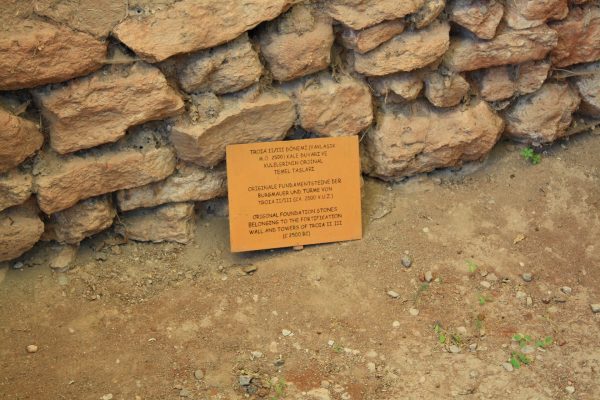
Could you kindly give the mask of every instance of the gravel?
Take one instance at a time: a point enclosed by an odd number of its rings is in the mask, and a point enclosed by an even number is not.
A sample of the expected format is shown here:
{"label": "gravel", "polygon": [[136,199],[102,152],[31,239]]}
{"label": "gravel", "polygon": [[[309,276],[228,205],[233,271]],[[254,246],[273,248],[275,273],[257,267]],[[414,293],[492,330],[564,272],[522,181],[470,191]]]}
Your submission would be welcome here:
{"label": "gravel", "polygon": [[387,292],[387,295],[390,296],[390,297],[395,299],[400,297],[400,294],[392,290],[391,290]]}
{"label": "gravel", "polygon": [[593,313],[600,313],[600,303],[596,303],[598,304],[591,304],[590,306],[592,310]]}
{"label": "gravel", "polygon": [[522,275],[522,279],[526,282],[531,282],[533,279],[533,275],[530,273],[523,273]]}
{"label": "gravel", "polygon": [[412,265],[413,261],[411,257],[407,255],[404,255],[401,260],[401,264],[406,268],[410,268]]}

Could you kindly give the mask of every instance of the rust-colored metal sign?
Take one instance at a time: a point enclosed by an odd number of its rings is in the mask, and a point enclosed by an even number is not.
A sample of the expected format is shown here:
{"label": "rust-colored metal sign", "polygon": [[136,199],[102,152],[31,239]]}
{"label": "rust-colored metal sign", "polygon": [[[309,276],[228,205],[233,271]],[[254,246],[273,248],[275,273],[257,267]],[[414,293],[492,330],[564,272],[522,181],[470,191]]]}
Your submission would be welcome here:
{"label": "rust-colored metal sign", "polygon": [[362,237],[359,152],[357,136],[231,145],[227,147],[227,166],[231,249],[237,252],[359,239]]}

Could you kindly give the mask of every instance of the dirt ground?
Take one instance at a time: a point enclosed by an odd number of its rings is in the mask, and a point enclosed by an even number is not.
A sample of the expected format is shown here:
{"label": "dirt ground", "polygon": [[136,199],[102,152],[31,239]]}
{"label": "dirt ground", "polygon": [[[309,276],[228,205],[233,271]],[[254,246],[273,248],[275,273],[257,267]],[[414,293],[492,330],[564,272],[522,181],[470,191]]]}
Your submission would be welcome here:
{"label": "dirt ground", "polygon": [[[395,184],[366,179],[364,190],[364,239],[360,241],[237,255],[229,253],[227,218],[211,215],[201,217],[194,245],[120,243],[110,231],[83,243],[74,269],[66,273],[52,273],[47,262],[57,248],[44,243],[23,257],[24,268],[0,270],[0,398],[5,399],[413,399],[600,399],[600,314],[593,314],[590,303],[600,303],[600,135],[584,134],[548,148],[540,165],[531,165],[521,158],[518,146],[502,142],[484,163],[467,166],[458,171],[443,171]],[[407,253],[414,260],[408,269],[400,262]],[[520,344],[511,339],[516,334],[531,336]],[[533,273],[533,281],[524,282],[522,273]],[[37,353],[28,354],[27,345],[38,345]],[[510,357],[522,367],[511,370]]]}

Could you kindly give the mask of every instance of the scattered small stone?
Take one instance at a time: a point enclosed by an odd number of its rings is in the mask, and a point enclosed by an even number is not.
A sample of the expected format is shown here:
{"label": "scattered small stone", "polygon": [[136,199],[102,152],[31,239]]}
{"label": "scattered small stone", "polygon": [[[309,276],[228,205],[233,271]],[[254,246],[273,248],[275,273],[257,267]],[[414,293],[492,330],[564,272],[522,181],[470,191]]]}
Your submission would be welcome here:
{"label": "scattered small stone", "polygon": [[530,273],[523,273],[522,275],[522,279],[526,282],[531,282],[533,279],[533,275]]}
{"label": "scattered small stone", "polygon": [[321,381],[321,387],[326,389],[330,387],[331,385],[329,381],[325,380]]}
{"label": "scattered small stone", "polygon": [[392,325],[395,328],[399,328],[400,326],[400,322],[398,321],[394,321]]}
{"label": "scattered small stone", "polygon": [[342,394],[341,397],[342,400],[349,400],[351,399],[351,395],[348,393],[346,392]]}
{"label": "scattered small stone", "polygon": [[410,308],[409,311],[410,315],[414,316],[418,316],[419,314],[419,310],[414,308]]}
{"label": "scattered small stone", "polygon": [[101,400],[111,400],[113,399],[113,395],[110,393],[108,394],[106,394],[101,397]]}
{"label": "scattered small stone", "polygon": [[481,280],[480,285],[486,289],[489,289],[491,287],[491,283],[487,281],[482,281]]}
{"label": "scattered small stone", "polygon": [[478,378],[479,374],[477,371],[473,370],[469,372],[471,373],[469,374],[472,379]]}
{"label": "scattered small stone", "polygon": [[25,266],[23,262],[18,262],[12,265],[13,270],[14,269],[21,269]]}
{"label": "scattered small stone", "polygon": [[286,329],[283,329],[282,331],[282,335],[286,337],[292,336],[293,334],[290,330]]}
{"label": "scattered small stone", "polygon": [[336,343],[335,342],[334,340],[329,340],[328,343],[329,348],[330,347],[334,347],[332,346]]}
{"label": "scattered small stone", "polygon": [[285,360],[281,358],[277,358],[273,363],[274,366],[277,367],[281,367],[285,364]]}
{"label": "scattered small stone", "polygon": [[184,388],[180,390],[179,395],[181,397],[188,397],[192,394],[191,393],[188,389]]}
{"label": "scattered small stone", "polygon": [[549,304],[551,300],[549,297],[544,297],[543,299],[542,297],[542,302],[545,304]]}
{"label": "scattered small stone", "polygon": [[425,277],[425,281],[427,282],[431,282],[433,279],[433,275],[431,271],[426,271],[424,277]]}
{"label": "scattered small stone", "polygon": [[97,252],[94,257],[96,261],[102,261],[102,262],[107,260],[108,259],[108,255],[106,254],[101,252]]}
{"label": "scattered small stone", "polygon": [[531,307],[533,304],[533,302],[532,297],[528,296],[526,300],[526,303],[527,307]]}
{"label": "scattered small stone", "polygon": [[240,375],[239,378],[239,385],[242,386],[248,386],[251,384],[252,378],[251,376],[247,375]]}
{"label": "scattered small stone", "polygon": [[257,267],[253,265],[248,265],[243,267],[242,268],[242,272],[243,272],[248,275],[252,274],[257,271]]}
{"label": "scattered small stone", "polygon": [[452,353],[456,354],[461,352],[461,348],[456,345],[452,345],[449,347],[449,351]]}
{"label": "scattered small stone", "polygon": [[524,299],[528,296],[527,295],[525,292],[521,291],[517,291],[516,295],[514,296],[518,299]]}
{"label": "scattered small stone", "polygon": [[493,273],[489,273],[486,277],[486,280],[490,282],[496,282],[498,281],[498,277]]}
{"label": "scattered small stone", "polygon": [[477,343],[473,343],[469,345],[469,349],[471,352],[475,352],[477,350],[478,346],[478,344]]}
{"label": "scattered small stone", "polygon": [[77,256],[78,246],[72,245],[65,245],[56,253],[50,262],[50,268],[58,272],[64,272],[68,270],[72,266],[75,261]]}
{"label": "scattered small stone", "polygon": [[513,372],[514,370],[514,368],[512,364],[508,362],[506,362],[502,364],[502,366],[505,370],[509,372]]}
{"label": "scattered small stone", "polygon": [[36,353],[38,350],[38,346],[31,344],[26,347],[27,352],[30,353]]}
{"label": "scattered small stone", "polygon": [[467,328],[463,326],[460,326],[456,328],[458,334],[463,335],[463,336],[467,335]]}
{"label": "scattered small stone", "polygon": [[412,262],[413,262],[411,257],[407,255],[404,255],[401,260],[402,265],[406,268],[410,268],[412,266]]}
{"label": "scattered small stone", "polygon": [[388,296],[390,296],[390,297],[395,299],[400,297],[400,294],[392,290],[391,290],[387,292]]}
{"label": "scattered small stone", "polygon": [[428,227],[426,227],[421,230],[425,233],[429,233],[430,231]]}
{"label": "scattered small stone", "polygon": [[513,244],[517,244],[526,239],[526,236],[523,234],[518,234],[513,241]]}
{"label": "scattered small stone", "polygon": [[194,371],[194,376],[196,380],[202,380],[204,377],[204,372],[202,370],[198,369],[199,370]]}
{"label": "scattered small stone", "polygon": [[562,292],[567,295],[573,294],[572,293],[572,288],[571,288],[567,286],[564,286],[560,288],[561,292]]}
{"label": "scattered small stone", "polygon": [[521,352],[524,354],[531,354],[535,352],[535,347],[528,345],[521,347]]}
{"label": "scattered small stone", "polygon": [[251,358],[254,359],[258,359],[263,357],[263,353],[259,351],[252,351],[251,354]]}
{"label": "scattered small stone", "polygon": [[369,372],[370,373],[375,373],[376,371],[376,367],[375,363],[371,362],[368,362],[367,365],[367,369]]}
{"label": "scattered small stone", "polygon": [[574,394],[575,392],[575,387],[573,386],[569,386],[565,387],[565,392],[568,394]]}
{"label": "scattered small stone", "polygon": [[593,313],[600,313],[600,303],[596,304],[590,304],[591,309]]}
{"label": "scattered small stone", "polygon": [[299,245],[297,246],[293,246],[293,250],[296,251],[301,251],[305,248],[304,247],[303,245]]}

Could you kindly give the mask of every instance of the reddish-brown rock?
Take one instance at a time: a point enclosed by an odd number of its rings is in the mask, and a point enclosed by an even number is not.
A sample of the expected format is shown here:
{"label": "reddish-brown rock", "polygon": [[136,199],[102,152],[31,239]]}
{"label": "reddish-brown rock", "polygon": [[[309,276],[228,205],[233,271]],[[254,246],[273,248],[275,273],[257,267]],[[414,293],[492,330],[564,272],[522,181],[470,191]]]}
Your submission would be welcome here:
{"label": "reddish-brown rock", "polygon": [[558,39],[556,32],[544,25],[523,30],[515,30],[505,29],[500,31],[494,39],[487,41],[464,37],[453,38],[450,48],[443,59],[449,69],[456,71],[470,71],[495,66],[522,63],[528,61],[543,59],[556,45]]}
{"label": "reddish-brown rock", "polygon": [[68,209],[52,214],[47,222],[44,237],[45,240],[54,240],[61,243],[73,244],[77,244],[86,238],[105,230],[111,226],[116,215],[116,211],[109,196],[101,196],[94,198],[85,200]]}
{"label": "reddish-brown rock", "polygon": [[576,91],[565,83],[546,83],[537,92],[520,98],[506,110],[504,114],[506,122],[506,135],[514,139],[525,142],[546,143],[551,142],[566,135],[572,120],[572,115],[580,104],[580,99]]}
{"label": "reddish-brown rock", "polygon": [[516,75],[517,77],[516,88],[519,94],[528,94],[537,91],[543,84],[546,80],[549,74],[551,66],[550,62],[546,60],[542,60],[540,61],[528,62],[518,66]]}
{"label": "reddish-brown rock", "polygon": [[354,50],[359,53],[365,53],[374,49],[385,42],[404,31],[406,23],[402,20],[392,20],[386,21],[362,30],[355,30],[351,28],[342,26],[339,30],[338,35],[339,40],[344,47]]}
{"label": "reddish-brown rock", "polygon": [[509,27],[516,29],[524,29],[538,26],[550,20],[557,20],[564,19],[567,15],[569,11],[567,0],[511,0],[506,2],[505,9],[504,18]]}
{"label": "reddish-brown rock", "polygon": [[551,54],[552,64],[557,67],[564,67],[579,63],[592,62],[600,59],[600,7],[592,4],[588,6],[574,8],[565,20],[552,24],[551,27],[558,32],[558,43]]}
{"label": "reddish-brown rock", "polygon": [[434,105],[438,107],[452,107],[458,105],[467,94],[469,92],[470,86],[468,82],[459,74],[442,74],[438,72],[433,72],[426,75],[425,80],[425,97]]}
{"label": "reddish-brown rock", "polygon": [[393,180],[423,172],[427,172],[437,168],[455,166],[467,161],[479,160],[489,152],[500,137],[504,124],[501,118],[483,101],[473,103],[466,107],[459,107],[444,109],[435,108],[424,101],[418,101],[404,106],[386,105],[378,113],[376,127],[364,137],[362,150],[363,168],[366,173],[387,180]]}
{"label": "reddish-brown rock", "polygon": [[225,45],[184,57],[178,61],[178,80],[182,89],[189,93],[209,91],[218,94],[222,94],[234,92],[247,88],[258,81],[262,74],[263,70],[258,54],[253,48],[248,36],[244,34],[237,39]]}
{"label": "reddish-brown rock", "polygon": [[418,11],[426,0],[404,0],[400,1],[396,0],[322,0],[322,3],[326,10],[333,18],[354,29],[359,30],[374,25],[383,21],[397,19]]}
{"label": "reddish-brown rock", "polygon": [[425,2],[421,8],[415,13],[410,15],[408,18],[414,25],[416,29],[421,29],[425,27],[434,21],[441,13],[444,9],[446,4],[446,0],[425,0]]}
{"label": "reddish-brown rock", "polygon": [[10,208],[0,212],[0,262],[11,260],[20,256],[33,247],[35,243],[39,240],[44,230],[44,225],[38,215],[38,211],[34,204],[26,203],[24,205]]}
{"label": "reddish-brown rock", "polygon": [[441,58],[448,48],[450,42],[449,33],[450,26],[446,23],[436,22],[422,30],[405,32],[384,43],[375,49],[365,54],[355,53],[354,58],[354,69],[358,72],[370,76],[380,76],[402,71],[406,72],[421,68],[433,63]]}
{"label": "reddish-brown rock", "polygon": [[173,150],[160,144],[151,132],[142,132],[128,136],[128,141],[99,150],[95,150],[83,155],[59,156],[52,152],[42,153],[36,165],[38,173],[34,180],[34,187],[40,207],[46,214],[50,214],[61,211],[73,206],[82,200],[122,189],[135,187],[164,179],[173,173],[176,162]]}
{"label": "reddish-brown rock", "polygon": [[300,126],[307,131],[315,133],[321,136],[344,136],[355,135],[366,129],[371,125],[373,118],[372,98],[369,88],[364,82],[348,76],[341,76],[337,79],[333,79],[329,74],[323,74],[313,79],[310,84],[299,84],[294,93],[297,104]]}
{"label": "reddish-brown rock", "polygon": [[415,72],[401,73],[403,72],[384,76],[371,78],[369,81],[372,88],[376,95],[384,97],[384,100],[394,102],[402,102],[416,99],[422,91],[424,85],[421,74]]}
{"label": "reddish-brown rock", "polygon": [[113,67],[108,70],[102,70],[90,76],[70,82],[65,86],[54,89],[42,89],[33,93],[48,124],[52,148],[60,154],[64,154],[93,147],[102,144],[116,141],[125,135],[127,128],[150,121],[163,119],[184,112],[184,101],[168,84],[165,77],[157,68],[142,62],[130,65]]}
{"label": "reddish-brown rock", "polygon": [[[279,140],[284,138],[287,132],[295,122],[296,114],[292,100],[285,94],[274,92],[259,93],[252,89],[244,93],[228,96],[218,99],[200,112],[196,119],[196,114],[181,116],[174,123],[171,133],[171,139],[181,159],[192,162],[205,167],[215,166],[225,158],[225,149],[228,144],[238,144],[265,141]],[[205,101],[201,97],[200,102]]]}
{"label": "reddish-brown rock", "polygon": [[174,55],[210,48],[230,41],[264,21],[274,19],[288,8],[293,0],[246,0],[242,2],[235,0],[212,1],[204,0],[181,0],[165,8],[149,14],[137,17],[131,16],[117,26],[113,31],[114,35],[139,55],[150,62],[162,61]]}
{"label": "reddish-brown rock", "polygon": [[123,236],[128,239],[147,242],[162,242],[166,241],[175,242],[186,244],[193,240],[195,232],[194,207],[194,203],[174,203],[148,209],[141,209],[122,214],[120,217],[120,223],[116,225],[116,231]]}
{"label": "reddish-brown rock", "polygon": [[106,54],[106,43],[88,34],[74,31],[63,26],[36,20],[24,20],[0,35],[0,90],[12,90],[33,87],[50,83],[62,82],[75,77],[85,75],[102,67]]}
{"label": "reddish-brown rock", "polygon": [[14,169],[6,173],[0,175],[0,211],[10,207],[24,203],[32,195],[32,176],[31,172],[25,171],[18,169]]}
{"label": "reddish-brown rock", "polygon": [[456,0],[449,3],[448,10],[450,20],[467,29],[482,39],[490,39],[494,38],[498,26],[504,14],[504,9],[501,3],[495,0]]}
{"label": "reddish-brown rock", "polygon": [[575,86],[578,90],[582,100],[581,105],[578,112],[592,117],[600,117],[600,63],[589,64],[577,69],[577,73],[582,74],[573,80]]}
{"label": "reddish-brown rock", "polygon": [[266,24],[265,28],[261,30],[258,36],[261,52],[274,79],[280,81],[287,81],[325,69],[330,64],[331,47],[334,41],[332,22],[329,17],[312,7],[300,4],[296,6],[274,21]]}
{"label": "reddish-brown rock", "polygon": [[147,185],[117,192],[117,198],[119,209],[123,211],[129,211],[138,208],[148,208],[168,203],[181,202],[191,202],[204,201],[227,195],[227,178],[225,168],[221,166],[211,169],[181,162],[177,167],[176,172],[165,180]]}
{"label": "reddish-brown rock", "polygon": [[8,171],[15,167],[33,154],[42,146],[44,140],[42,135],[35,124],[25,119],[16,116],[0,107],[0,173]]}
{"label": "reddish-brown rock", "polygon": [[481,96],[487,101],[496,101],[508,99],[516,94],[520,95],[532,93],[540,88],[547,78],[550,68],[550,62],[543,60],[539,61],[529,62],[515,66],[500,66],[478,71],[475,75]]}

